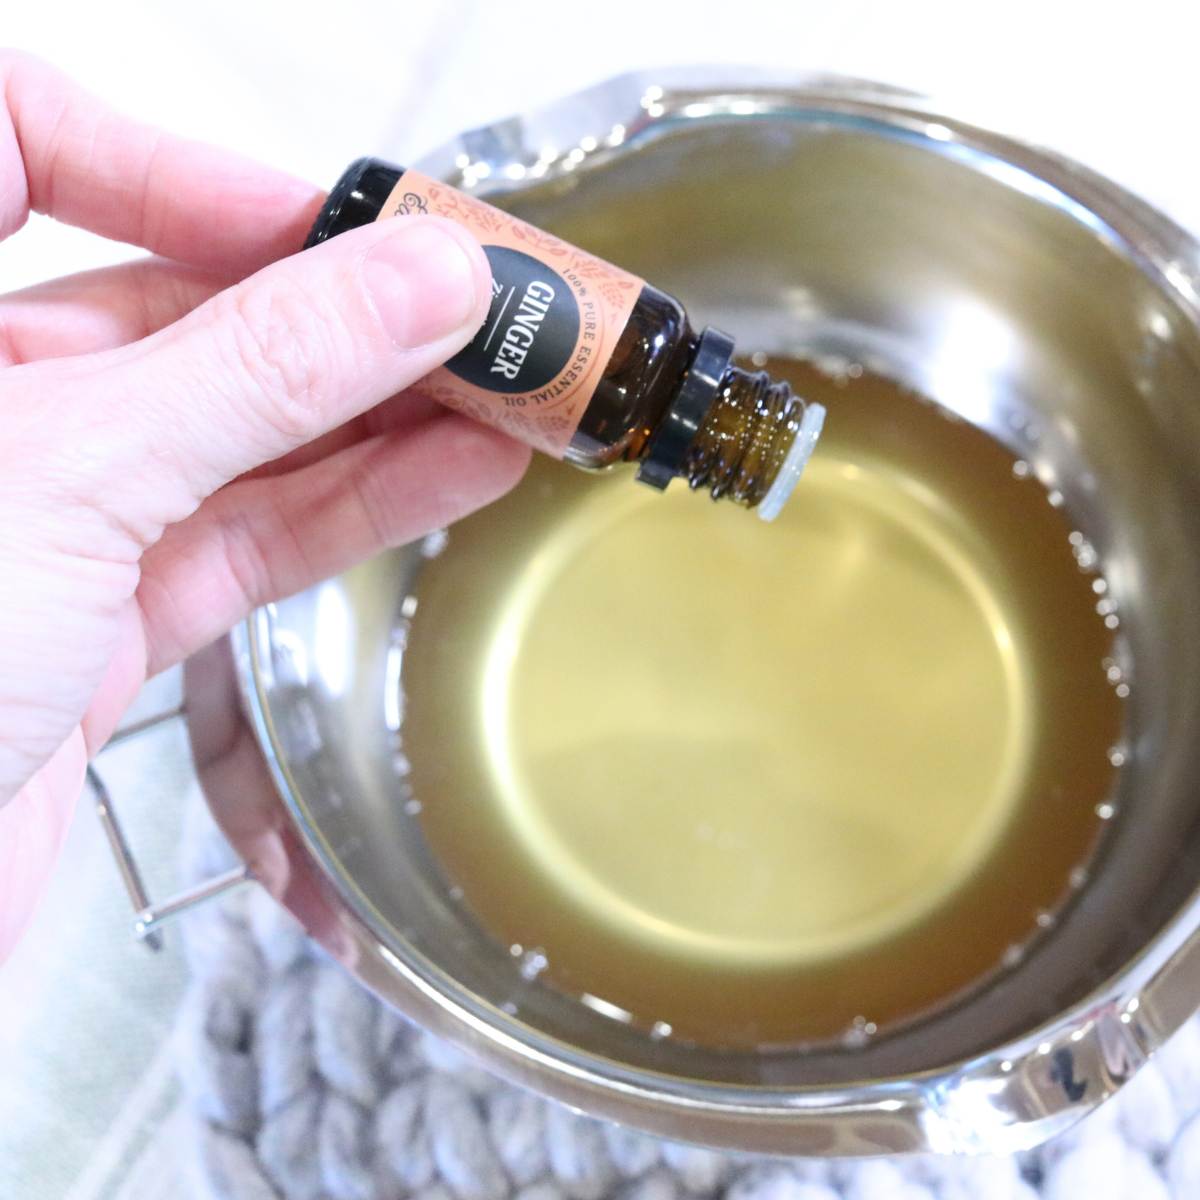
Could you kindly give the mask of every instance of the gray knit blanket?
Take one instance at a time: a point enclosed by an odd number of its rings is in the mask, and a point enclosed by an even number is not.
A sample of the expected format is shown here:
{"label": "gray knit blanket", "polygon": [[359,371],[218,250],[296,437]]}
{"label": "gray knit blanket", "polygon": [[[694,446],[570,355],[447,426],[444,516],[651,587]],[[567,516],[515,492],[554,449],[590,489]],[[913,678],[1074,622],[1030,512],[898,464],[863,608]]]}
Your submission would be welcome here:
{"label": "gray knit blanket", "polygon": [[[1115,1099],[1042,1150],[1015,1157],[790,1161],[738,1156],[667,1142],[575,1113],[496,1079],[452,1048],[413,1027],[366,991],[310,943],[293,919],[259,889],[250,887],[189,918],[183,928],[192,982],[179,1018],[179,1072],[191,1106],[204,1200],[601,1200],[692,1200],[1035,1200],[1200,1200],[1200,1021],[1191,1021]],[[232,865],[232,855],[196,799],[187,843],[188,873],[197,877]]]}

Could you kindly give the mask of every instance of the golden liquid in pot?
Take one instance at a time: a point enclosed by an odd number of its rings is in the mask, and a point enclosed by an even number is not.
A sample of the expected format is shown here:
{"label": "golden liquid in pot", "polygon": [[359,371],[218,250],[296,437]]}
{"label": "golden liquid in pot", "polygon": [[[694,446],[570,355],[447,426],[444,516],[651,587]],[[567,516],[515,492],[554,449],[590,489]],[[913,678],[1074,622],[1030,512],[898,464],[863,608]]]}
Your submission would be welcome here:
{"label": "golden liquid in pot", "polygon": [[789,507],[772,526],[731,506],[700,505],[677,482],[666,495],[631,486],[625,474],[595,478],[542,461],[513,495],[453,528],[446,549],[422,570],[404,665],[404,748],[427,842],[476,919],[514,955],[514,971],[582,998],[599,1012],[670,1037],[738,1047],[863,1039],[934,1009],[991,973],[1052,922],[1096,846],[1120,753],[1121,689],[1111,655],[1116,618],[1087,541],[1029,469],[992,438],[890,382],[862,373],[833,380],[803,363],[774,360],[765,369],[829,408],[826,432]]}

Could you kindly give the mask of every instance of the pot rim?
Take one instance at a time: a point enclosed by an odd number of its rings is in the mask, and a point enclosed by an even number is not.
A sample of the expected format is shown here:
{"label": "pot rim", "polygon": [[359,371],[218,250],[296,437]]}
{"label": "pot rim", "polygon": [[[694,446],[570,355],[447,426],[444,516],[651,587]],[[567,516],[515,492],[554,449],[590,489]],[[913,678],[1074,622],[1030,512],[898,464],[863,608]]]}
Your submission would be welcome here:
{"label": "pot rim", "polygon": [[[355,931],[362,978],[416,1020],[479,1057],[489,1068],[566,1103],[661,1134],[741,1150],[832,1155],[917,1151],[1001,1153],[1033,1147],[1060,1131],[1117,1091],[1158,1047],[1192,1015],[1200,992],[1200,887],[1125,968],[1058,1017],[986,1053],[918,1074],[842,1086],[783,1089],[685,1080],[614,1062],[531,1029],[466,992],[396,940],[378,919],[307,819],[272,728],[269,704],[270,607],[232,631],[228,645],[245,709],[277,790],[313,863],[336,892]],[[767,118],[821,121],[914,140],[1058,207],[1119,248],[1200,332],[1200,243],[1174,222],[1117,184],[1057,153],[954,116],[931,99],[894,87],[835,76],[695,67],[623,74],[539,110],[464,133],[414,164],[466,191],[491,197],[592,168],[687,121],[730,122]]]}

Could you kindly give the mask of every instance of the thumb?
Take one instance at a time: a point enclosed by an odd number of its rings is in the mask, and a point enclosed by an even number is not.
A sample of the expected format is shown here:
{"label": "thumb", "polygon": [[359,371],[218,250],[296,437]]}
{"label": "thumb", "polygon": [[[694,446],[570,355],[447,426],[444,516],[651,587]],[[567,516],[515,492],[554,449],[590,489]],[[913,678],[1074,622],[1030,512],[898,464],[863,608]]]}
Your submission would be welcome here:
{"label": "thumb", "polygon": [[490,301],[490,271],[480,245],[458,225],[437,217],[404,217],[356,229],[268,267],[205,303],[179,322],[128,348],[46,365],[24,381],[43,396],[52,393],[70,428],[58,444],[82,438],[88,452],[72,458],[78,496],[100,502],[119,528],[146,546],[224,483],[311,440],[411,385],[461,349],[482,324]]}

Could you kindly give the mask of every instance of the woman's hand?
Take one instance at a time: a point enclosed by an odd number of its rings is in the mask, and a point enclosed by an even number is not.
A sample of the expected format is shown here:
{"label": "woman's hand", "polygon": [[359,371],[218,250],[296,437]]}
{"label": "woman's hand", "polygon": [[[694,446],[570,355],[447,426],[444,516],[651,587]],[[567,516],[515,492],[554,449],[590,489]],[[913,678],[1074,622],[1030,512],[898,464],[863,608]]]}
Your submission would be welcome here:
{"label": "woman's hand", "polygon": [[356,230],[295,256],[322,198],[310,185],[118,117],[43,63],[0,51],[0,239],[15,233],[33,210],[148,249],[155,256],[0,297],[0,806],[0,960],[27,921],[56,854],[89,757],[106,741],[144,680],[220,635],[253,608],[468,513],[511,487],[527,462],[527,451],[500,435],[400,392],[466,344],[487,312],[490,283],[486,259],[469,234],[438,218],[405,218]]}

